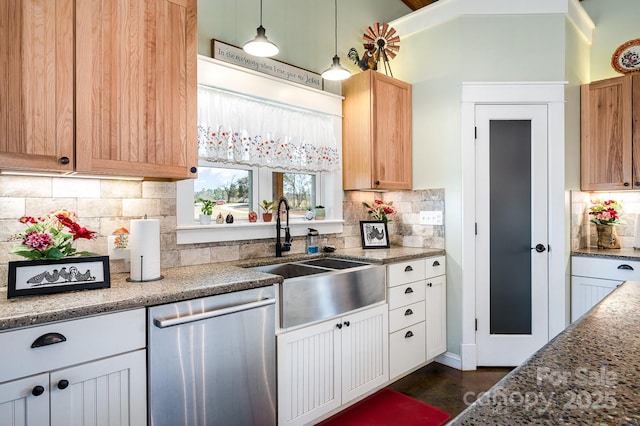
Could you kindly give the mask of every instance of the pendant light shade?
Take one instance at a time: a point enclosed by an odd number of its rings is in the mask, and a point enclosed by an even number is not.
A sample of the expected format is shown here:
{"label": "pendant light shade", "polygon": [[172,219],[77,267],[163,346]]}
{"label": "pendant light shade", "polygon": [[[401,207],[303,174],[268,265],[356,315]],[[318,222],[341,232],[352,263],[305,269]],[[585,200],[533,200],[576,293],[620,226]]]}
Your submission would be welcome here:
{"label": "pendant light shade", "polygon": [[335,0],[335,50],[335,54],[332,61],[332,65],[322,73],[322,78],[335,81],[344,80],[350,77],[351,73],[345,68],[341,66],[339,57],[337,54],[337,0]]}
{"label": "pendant light shade", "polygon": [[262,24],[262,0],[260,2],[260,25],[257,29],[257,34],[255,38],[244,44],[243,49],[244,51],[253,56],[264,57],[268,57],[276,55],[279,51],[279,49],[275,44],[268,40],[265,33],[266,31]]}

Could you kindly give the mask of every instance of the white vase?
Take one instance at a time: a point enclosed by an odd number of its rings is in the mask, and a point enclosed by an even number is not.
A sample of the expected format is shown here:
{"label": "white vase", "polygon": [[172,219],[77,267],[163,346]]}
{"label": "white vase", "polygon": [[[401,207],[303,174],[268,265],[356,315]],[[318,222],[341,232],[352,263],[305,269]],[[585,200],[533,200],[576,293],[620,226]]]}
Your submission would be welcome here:
{"label": "white vase", "polygon": [[211,222],[211,217],[210,215],[206,215],[201,213],[199,216],[199,221],[201,225],[209,225]]}

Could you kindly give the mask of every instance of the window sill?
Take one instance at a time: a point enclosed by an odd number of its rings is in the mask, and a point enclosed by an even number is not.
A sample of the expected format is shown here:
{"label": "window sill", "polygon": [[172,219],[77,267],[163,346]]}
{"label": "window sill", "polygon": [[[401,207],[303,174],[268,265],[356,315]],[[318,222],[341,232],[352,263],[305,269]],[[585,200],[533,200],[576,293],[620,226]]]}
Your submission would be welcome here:
{"label": "window sill", "polygon": [[[243,221],[238,223],[201,225],[197,224],[179,226],[176,228],[177,232],[177,244],[188,244],[265,239],[276,238],[276,224],[275,220],[271,222],[259,222],[251,223]],[[317,229],[321,235],[342,233],[344,220],[339,220],[325,220],[321,221],[313,220],[309,221],[305,220],[296,220],[289,223],[291,236],[306,236],[309,228]]]}

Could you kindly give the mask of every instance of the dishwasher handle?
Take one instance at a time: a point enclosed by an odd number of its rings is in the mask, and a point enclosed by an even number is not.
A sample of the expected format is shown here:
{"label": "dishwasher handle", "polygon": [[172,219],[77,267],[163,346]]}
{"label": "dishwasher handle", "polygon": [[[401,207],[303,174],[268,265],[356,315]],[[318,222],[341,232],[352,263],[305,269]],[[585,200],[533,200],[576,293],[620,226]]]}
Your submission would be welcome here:
{"label": "dishwasher handle", "polygon": [[183,324],[203,320],[221,316],[270,305],[275,303],[275,298],[270,298],[257,301],[228,307],[204,312],[183,317],[174,317],[166,319],[159,319],[157,318],[153,320],[155,326],[159,328],[164,328]]}

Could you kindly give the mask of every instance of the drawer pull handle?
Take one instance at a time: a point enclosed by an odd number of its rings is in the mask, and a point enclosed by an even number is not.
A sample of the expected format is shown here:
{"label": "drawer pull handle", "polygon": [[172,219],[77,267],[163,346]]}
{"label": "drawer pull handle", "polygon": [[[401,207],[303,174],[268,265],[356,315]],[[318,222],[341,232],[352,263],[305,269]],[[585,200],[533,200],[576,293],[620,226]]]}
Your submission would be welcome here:
{"label": "drawer pull handle", "polygon": [[31,392],[33,396],[39,396],[43,394],[45,390],[43,386],[39,385],[36,385],[32,390],[32,392]]}
{"label": "drawer pull handle", "polygon": [[437,260],[433,262],[433,266],[435,267],[440,266],[439,260],[438,262]]}
{"label": "drawer pull handle", "polygon": [[412,266],[408,265],[410,266],[406,266],[404,270],[405,272],[409,272],[413,271],[413,270]]}
{"label": "drawer pull handle", "polygon": [[410,287],[408,287],[405,291],[404,293],[407,294],[413,293],[413,289]]}
{"label": "drawer pull handle", "polygon": [[412,313],[414,312],[410,309],[408,309],[406,310],[404,315],[407,316],[414,314]]}
{"label": "drawer pull handle", "polygon": [[32,344],[31,347],[32,348],[40,347],[63,342],[67,340],[65,336],[59,333],[47,333],[37,338]]}
{"label": "drawer pull handle", "polygon": [[62,390],[66,389],[69,385],[69,381],[64,379],[63,379],[58,382],[57,387],[61,390]]}
{"label": "drawer pull handle", "polygon": [[413,331],[407,331],[406,335],[405,333],[405,338],[409,338],[414,336],[415,335],[411,332]]}
{"label": "drawer pull handle", "polygon": [[631,266],[626,264],[622,264],[618,266],[617,269],[622,270],[633,270],[635,269]]}

